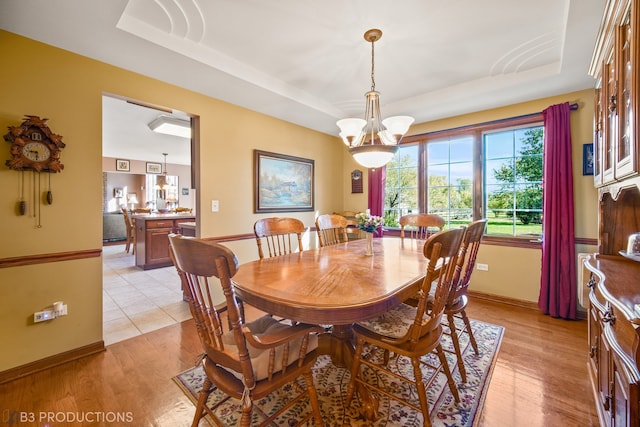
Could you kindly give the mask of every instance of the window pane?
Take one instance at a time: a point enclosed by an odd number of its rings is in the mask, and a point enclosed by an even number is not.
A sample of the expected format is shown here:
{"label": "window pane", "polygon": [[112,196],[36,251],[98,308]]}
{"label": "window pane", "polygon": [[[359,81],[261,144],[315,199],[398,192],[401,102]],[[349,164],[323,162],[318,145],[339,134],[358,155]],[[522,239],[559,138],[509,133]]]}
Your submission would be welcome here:
{"label": "window pane", "polygon": [[[484,134],[485,152],[484,187],[485,215],[489,221],[486,234],[525,236],[537,237],[541,234],[542,210],[543,130],[542,126],[537,126]],[[506,153],[511,153],[511,157],[506,157]]]}
{"label": "window pane", "polygon": [[514,153],[513,140],[513,132],[509,131],[505,131],[501,132],[497,132],[485,135],[485,159],[492,159],[509,157],[513,157]]}
{"label": "window pane", "polygon": [[441,164],[449,164],[449,146],[448,142],[431,142],[427,144],[427,151],[428,165]]}
{"label": "window pane", "polygon": [[506,158],[508,159],[488,160],[485,163],[486,176],[485,181],[487,184],[491,184],[513,182],[515,181],[514,173],[514,169],[515,162],[513,158]]}
{"label": "window pane", "polygon": [[385,226],[390,227],[399,227],[398,218],[404,214],[418,211],[418,169],[419,145],[407,145],[400,147],[394,157],[386,166],[386,175],[384,209]]}
{"label": "window pane", "polygon": [[434,213],[444,217],[446,222],[445,229],[463,224],[467,224],[472,217],[473,191],[473,178],[474,174],[473,165],[473,137],[466,135],[442,141],[427,143],[427,213]]}

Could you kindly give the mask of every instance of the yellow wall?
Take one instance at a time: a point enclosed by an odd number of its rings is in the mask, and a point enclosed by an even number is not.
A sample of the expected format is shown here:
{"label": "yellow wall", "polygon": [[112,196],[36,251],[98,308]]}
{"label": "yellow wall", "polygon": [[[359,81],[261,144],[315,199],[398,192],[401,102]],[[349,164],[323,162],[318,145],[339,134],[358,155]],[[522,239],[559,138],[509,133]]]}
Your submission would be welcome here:
{"label": "yellow wall", "polygon": [[[4,197],[0,197],[0,258],[101,248],[102,243],[101,210],[102,181],[101,124],[102,95],[106,93],[177,109],[200,117],[201,129],[200,168],[201,180],[196,202],[201,236],[221,236],[250,233],[255,220],[270,214],[253,215],[253,149],[261,149],[315,160],[316,212],[290,213],[311,227],[317,214],[341,210],[363,211],[367,205],[367,171],[355,163],[339,139],[294,125],[0,30],[0,55],[6,63],[0,69],[0,130],[21,123],[24,114],[48,117],[51,130],[62,135],[67,146],[61,157],[66,170],[52,177],[54,205],[42,207],[42,228],[36,229],[34,217],[16,216],[15,206],[19,196],[20,173],[8,170],[3,164],[9,157],[8,143],[0,153],[0,182]],[[102,339],[102,258],[88,259],[0,269],[0,330],[4,352],[0,352],[0,372],[62,352],[98,342]],[[597,197],[590,178],[581,176],[582,143],[591,142],[592,91],[585,91],[476,114],[414,126],[412,134],[539,111],[550,104],[567,101],[580,103],[580,110],[571,114],[574,136],[574,172],[576,191],[576,236],[596,238]],[[484,245],[478,260],[490,265],[490,270],[474,276],[474,290],[530,301],[537,300],[540,251]],[[68,303],[69,315],[51,322],[32,324],[33,313],[59,300]],[[242,262],[257,258],[254,241],[246,240],[229,244]],[[350,194],[350,172],[356,168],[365,171],[364,194]],[[209,206],[214,199],[220,201],[220,212],[212,213]],[[312,232],[308,237],[311,245],[315,245],[315,237]]]}
{"label": "yellow wall", "polygon": [[[102,94],[108,93],[177,109],[201,117],[201,189],[198,195],[198,212],[203,236],[226,235],[249,233],[258,215],[253,214],[253,149],[260,149],[315,160],[316,212],[326,212],[342,209],[343,176],[334,172],[343,169],[342,145],[336,138],[272,118],[121,69],[0,30],[0,57],[5,58],[5,65],[0,68],[0,131],[5,134],[8,126],[19,125],[26,114],[49,118],[48,124],[54,133],[60,134],[67,145],[62,154],[63,172],[52,176],[53,204],[42,208],[42,228],[35,229],[32,216],[17,216],[15,208],[19,195],[20,174],[3,166],[9,156],[9,144],[5,142],[0,154],[0,181],[4,197],[0,197],[0,258],[102,248],[102,157],[101,140]],[[0,269],[0,328],[4,352],[0,352],[0,372],[5,370],[102,340],[102,258]],[[59,300],[68,303],[69,315],[50,322],[32,324],[33,313]],[[312,226],[315,212],[292,214]],[[212,213],[209,206],[212,199],[220,200],[220,212]],[[239,259],[256,256],[245,250]]]}
{"label": "yellow wall", "polygon": [[[593,133],[594,91],[590,89],[484,111],[415,125],[409,131],[409,135],[414,135],[540,112],[551,105],[567,102],[578,103],[579,109],[571,113],[573,160],[575,222],[575,234],[577,238],[586,238],[597,239],[597,192],[593,184],[593,176],[582,176],[582,154],[583,144],[593,142]],[[541,250],[490,245],[484,244],[479,251],[477,262],[490,265],[488,271],[474,271],[471,289],[475,291],[523,301],[537,302],[541,270]],[[345,185],[344,208],[359,207],[366,207],[366,195],[350,195],[350,185],[347,181]],[[356,166],[348,153],[344,153],[345,177]],[[576,252],[595,252],[597,247],[586,245],[576,245]]]}

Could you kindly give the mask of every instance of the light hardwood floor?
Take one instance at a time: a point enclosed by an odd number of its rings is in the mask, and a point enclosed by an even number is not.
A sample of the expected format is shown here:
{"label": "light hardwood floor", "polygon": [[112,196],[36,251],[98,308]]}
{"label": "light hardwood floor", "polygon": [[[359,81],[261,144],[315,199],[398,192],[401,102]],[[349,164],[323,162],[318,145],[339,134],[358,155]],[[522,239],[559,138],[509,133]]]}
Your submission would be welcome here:
{"label": "light hardwood floor", "polygon": [[[96,423],[90,425],[188,426],[195,408],[170,378],[194,364],[201,349],[192,319],[167,327],[108,346],[106,352],[19,379],[0,386],[0,412],[4,418],[0,425],[10,425],[6,417],[21,411],[37,418],[62,412],[87,413],[92,410],[97,413],[94,418],[111,417],[117,414],[130,418],[131,423]],[[545,427],[598,426],[587,372],[587,321],[567,321],[551,318],[533,310],[473,299],[467,312],[471,318],[505,326],[505,333],[480,420],[479,427]],[[40,423],[13,423],[20,426],[46,425]],[[51,426],[80,425],[53,422]]]}

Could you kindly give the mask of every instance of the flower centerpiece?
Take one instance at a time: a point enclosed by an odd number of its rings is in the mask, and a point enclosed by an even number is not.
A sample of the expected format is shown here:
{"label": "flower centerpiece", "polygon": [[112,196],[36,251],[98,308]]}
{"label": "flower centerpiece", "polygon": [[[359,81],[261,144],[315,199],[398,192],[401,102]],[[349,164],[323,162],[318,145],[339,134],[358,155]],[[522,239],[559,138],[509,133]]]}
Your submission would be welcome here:
{"label": "flower centerpiece", "polygon": [[358,213],[355,217],[357,221],[357,227],[362,230],[368,233],[374,233],[378,231],[384,224],[383,218],[379,216],[374,216],[367,213]]}
{"label": "flower centerpiece", "polygon": [[365,255],[369,256],[373,256],[373,242],[372,238],[374,233],[378,232],[378,231],[384,224],[383,218],[379,216],[374,216],[367,213],[359,213],[354,217],[356,217],[357,227],[362,230],[366,232],[366,237],[367,243]]}

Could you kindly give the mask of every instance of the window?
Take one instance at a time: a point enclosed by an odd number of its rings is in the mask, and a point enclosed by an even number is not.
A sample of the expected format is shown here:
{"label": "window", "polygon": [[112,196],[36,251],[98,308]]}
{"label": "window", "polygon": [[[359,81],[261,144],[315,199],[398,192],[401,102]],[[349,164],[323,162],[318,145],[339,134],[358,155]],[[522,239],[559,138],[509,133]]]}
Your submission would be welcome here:
{"label": "window", "polygon": [[462,136],[441,141],[437,140],[427,144],[427,213],[438,214],[445,219],[445,228],[466,224],[473,218],[473,197],[472,193],[473,175],[473,137]]}
{"label": "window", "polygon": [[542,208],[543,126],[525,128],[501,131],[484,134],[484,197],[485,215],[488,220],[487,234],[538,237],[542,232]]}
{"label": "window", "polygon": [[385,225],[389,228],[398,227],[398,218],[406,213],[417,212],[435,213],[445,218],[447,228],[456,227],[481,218],[488,218],[487,235],[501,237],[538,238],[542,232],[542,204],[543,128],[540,114],[406,138],[409,142],[402,145],[394,158],[387,166],[385,190]]}
{"label": "window", "polygon": [[406,145],[400,147],[392,160],[386,165],[386,174],[384,215],[385,225],[389,227],[399,227],[399,218],[403,215],[414,212],[419,212],[418,185],[418,161],[420,148],[418,144]]}

